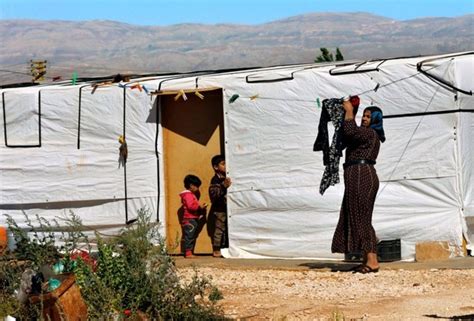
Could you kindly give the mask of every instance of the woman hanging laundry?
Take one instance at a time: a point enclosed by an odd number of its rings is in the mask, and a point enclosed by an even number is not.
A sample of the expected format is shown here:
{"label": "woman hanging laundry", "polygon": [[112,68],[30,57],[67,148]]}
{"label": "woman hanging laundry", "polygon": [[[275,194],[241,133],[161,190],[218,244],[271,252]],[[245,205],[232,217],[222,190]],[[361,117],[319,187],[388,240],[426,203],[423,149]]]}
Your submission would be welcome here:
{"label": "woman hanging laundry", "polygon": [[344,176],[345,190],[338,224],[333,238],[332,247],[332,253],[347,253],[362,252],[364,256],[363,264],[357,267],[355,271],[361,273],[378,272],[379,268],[376,250],[377,241],[375,231],[372,225],[372,216],[375,199],[379,186],[379,181],[374,167],[379,151],[380,143],[385,141],[383,126],[383,115],[381,109],[375,106],[367,107],[364,111],[361,127],[356,126],[354,108],[349,101],[345,101],[343,105],[345,112],[343,127],[343,140],[347,147],[344,168]]}

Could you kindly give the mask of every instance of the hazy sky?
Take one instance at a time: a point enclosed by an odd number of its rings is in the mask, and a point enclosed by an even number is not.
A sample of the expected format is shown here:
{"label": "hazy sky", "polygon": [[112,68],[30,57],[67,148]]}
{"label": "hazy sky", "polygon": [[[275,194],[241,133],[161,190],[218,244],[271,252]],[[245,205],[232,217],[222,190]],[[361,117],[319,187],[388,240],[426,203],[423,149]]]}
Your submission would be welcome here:
{"label": "hazy sky", "polygon": [[474,13],[474,0],[312,0],[164,0],[0,0],[0,19],[31,19],[54,20],[89,20],[93,19],[121,21],[133,24],[148,25],[166,25],[189,22],[210,24],[223,23],[258,24],[290,16],[313,12],[367,12],[400,20],[404,20],[422,17],[451,17]]}

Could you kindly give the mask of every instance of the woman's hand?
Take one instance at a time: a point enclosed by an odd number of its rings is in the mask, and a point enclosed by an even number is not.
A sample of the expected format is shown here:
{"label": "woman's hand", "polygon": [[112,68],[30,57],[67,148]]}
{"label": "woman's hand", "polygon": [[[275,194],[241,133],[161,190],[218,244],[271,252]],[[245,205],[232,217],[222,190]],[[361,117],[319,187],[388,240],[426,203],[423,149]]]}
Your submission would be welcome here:
{"label": "woman's hand", "polygon": [[346,113],[350,111],[351,112],[353,113],[353,110],[354,108],[352,104],[349,100],[345,100],[344,102],[343,100],[343,107],[346,112]]}
{"label": "woman's hand", "polygon": [[353,120],[354,118],[354,111],[353,113],[354,108],[351,102],[348,99],[346,102],[346,99],[343,103],[343,107],[345,111],[345,120]]}

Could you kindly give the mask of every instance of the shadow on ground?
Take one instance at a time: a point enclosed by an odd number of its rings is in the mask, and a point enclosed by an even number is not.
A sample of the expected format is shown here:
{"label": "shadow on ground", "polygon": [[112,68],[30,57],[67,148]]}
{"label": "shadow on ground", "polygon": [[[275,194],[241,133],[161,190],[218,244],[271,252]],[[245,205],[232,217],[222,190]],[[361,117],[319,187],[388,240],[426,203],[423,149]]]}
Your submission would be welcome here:
{"label": "shadow on ground", "polygon": [[332,272],[353,272],[355,267],[359,266],[359,263],[350,263],[330,262],[311,262],[307,263],[304,263],[297,265],[302,267],[306,267],[310,269],[320,269],[325,270],[329,269]]}
{"label": "shadow on ground", "polygon": [[474,320],[474,314],[470,314],[468,315],[456,316],[448,317],[444,317],[436,315],[423,315],[426,317],[437,319],[451,320],[456,321],[470,321]]}

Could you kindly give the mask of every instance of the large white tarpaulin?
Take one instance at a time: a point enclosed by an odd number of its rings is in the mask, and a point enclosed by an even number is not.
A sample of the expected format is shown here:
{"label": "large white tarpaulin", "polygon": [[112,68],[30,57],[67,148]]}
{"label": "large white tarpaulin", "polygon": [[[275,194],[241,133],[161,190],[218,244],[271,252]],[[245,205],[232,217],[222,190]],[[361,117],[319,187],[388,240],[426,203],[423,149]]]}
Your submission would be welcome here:
{"label": "large white tarpaulin", "polygon": [[[24,218],[22,212],[50,219],[66,214],[72,210],[83,219],[84,224],[97,225],[118,224],[134,218],[138,209],[145,206],[156,212],[157,186],[157,165],[154,148],[156,123],[149,121],[150,100],[147,96],[128,91],[123,95],[124,90],[118,87],[100,89],[92,96],[90,86],[81,90],[81,104],[79,105],[79,85],[74,88],[57,86],[22,89],[9,89],[2,92],[3,118],[7,120],[3,125],[7,130],[8,145],[28,145],[33,147],[7,147],[4,143],[0,150],[1,212],[12,216],[21,223]],[[119,162],[119,145],[118,138],[126,130],[127,143],[130,151],[126,170],[127,178],[125,183],[124,169]],[[41,109],[41,134],[38,130],[39,112]],[[125,185],[127,190],[127,206],[125,206]],[[0,139],[5,142],[3,130]],[[124,98],[126,102],[124,112]]]}
{"label": "large white tarpaulin", "polygon": [[[468,219],[474,217],[474,144],[472,138],[474,131],[473,76],[473,53],[441,56],[381,60],[333,65],[313,64],[216,73],[177,76],[162,83],[166,77],[139,80],[150,89],[175,90],[194,88],[199,81],[199,88],[218,87],[223,89],[223,98],[227,167],[233,182],[228,195],[230,257],[257,258],[267,257],[339,259],[341,255],[332,254],[330,249],[343,195],[343,182],[328,189],[322,197],[319,193],[319,184],[324,170],[321,153],[313,151],[323,99],[360,94],[362,108],[369,105],[381,106],[386,117],[384,123],[387,140],[382,146],[376,165],[380,186],[375,205],[373,223],[379,239],[401,239],[403,259],[413,259],[415,243],[433,240],[447,241],[456,249],[461,247],[463,235],[472,244],[474,240],[474,226]],[[124,89],[115,85],[98,89],[91,95],[92,86],[59,86],[3,89],[1,118],[6,120],[0,139],[0,211],[21,220],[22,212],[52,218],[71,207],[88,224],[117,224],[132,219],[138,208],[147,206],[164,222],[165,215],[163,171],[161,135],[153,114],[155,98],[137,90]],[[125,131],[130,152],[125,176],[118,160],[118,137]],[[4,144],[6,131],[9,145],[38,145],[42,147],[9,147]],[[232,103],[228,101],[233,95],[240,97]]]}

